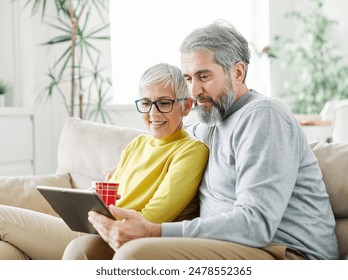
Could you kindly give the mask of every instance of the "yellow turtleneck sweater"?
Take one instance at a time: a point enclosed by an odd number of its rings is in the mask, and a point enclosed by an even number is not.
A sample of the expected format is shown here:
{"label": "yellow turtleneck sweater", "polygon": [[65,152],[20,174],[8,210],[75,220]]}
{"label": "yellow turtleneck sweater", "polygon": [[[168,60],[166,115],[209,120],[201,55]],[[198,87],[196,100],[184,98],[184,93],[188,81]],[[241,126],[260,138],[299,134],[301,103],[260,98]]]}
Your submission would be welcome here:
{"label": "yellow turtleneck sweater", "polygon": [[118,192],[122,198],[116,202],[117,206],[124,208],[138,210],[148,221],[159,223],[172,221],[181,213],[194,197],[196,193],[207,162],[209,152],[207,147],[201,142],[192,138],[182,129],[164,138],[157,139],[149,135],[141,135],[131,141],[123,152],[120,162],[110,181],[119,183],[119,188]]}

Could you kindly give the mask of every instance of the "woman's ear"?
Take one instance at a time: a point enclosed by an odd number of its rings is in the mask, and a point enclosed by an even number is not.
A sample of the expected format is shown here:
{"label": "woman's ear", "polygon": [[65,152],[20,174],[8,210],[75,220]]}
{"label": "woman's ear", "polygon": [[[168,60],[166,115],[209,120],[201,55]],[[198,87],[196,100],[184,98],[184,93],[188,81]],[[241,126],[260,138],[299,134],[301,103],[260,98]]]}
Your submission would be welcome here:
{"label": "woman's ear", "polygon": [[184,101],[183,110],[183,116],[187,116],[189,113],[193,105],[193,101],[194,102],[192,98],[189,98]]}

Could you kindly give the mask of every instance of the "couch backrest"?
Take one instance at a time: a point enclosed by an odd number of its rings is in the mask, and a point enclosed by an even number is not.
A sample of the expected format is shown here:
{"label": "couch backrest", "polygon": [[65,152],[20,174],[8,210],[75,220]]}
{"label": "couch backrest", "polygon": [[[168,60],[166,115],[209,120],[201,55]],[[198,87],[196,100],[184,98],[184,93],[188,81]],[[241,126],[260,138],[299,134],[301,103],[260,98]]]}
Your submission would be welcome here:
{"label": "couch backrest", "polygon": [[68,118],[64,125],[61,134],[58,149],[58,167],[57,172],[69,172],[72,179],[72,184],[74,188],[89,188],[91,185],[91,181],[104,179],[103,170],[111,166],[115,165],[119,162],[121,153],[128,143],[138,135],[142,133],[148,133],[144,131],[112,125],[104,124],[81,120],[77,118]]}

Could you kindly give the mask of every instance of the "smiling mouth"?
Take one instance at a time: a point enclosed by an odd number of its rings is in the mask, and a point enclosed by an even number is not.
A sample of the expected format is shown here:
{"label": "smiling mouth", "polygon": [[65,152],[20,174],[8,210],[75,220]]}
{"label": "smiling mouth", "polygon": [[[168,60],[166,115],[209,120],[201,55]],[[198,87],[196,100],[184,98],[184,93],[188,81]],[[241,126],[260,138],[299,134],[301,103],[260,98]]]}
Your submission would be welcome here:
{"label": "smiling mouth", "polygon": [[155,127],[160,127],[166,123],[166,121],[150,121],[150,125],[151,124]]}

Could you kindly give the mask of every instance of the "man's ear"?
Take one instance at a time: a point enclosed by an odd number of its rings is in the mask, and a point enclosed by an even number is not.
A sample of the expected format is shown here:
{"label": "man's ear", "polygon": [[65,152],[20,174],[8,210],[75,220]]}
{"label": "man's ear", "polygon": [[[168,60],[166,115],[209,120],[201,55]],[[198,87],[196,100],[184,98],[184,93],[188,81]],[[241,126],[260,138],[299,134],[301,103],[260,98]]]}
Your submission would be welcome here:
{"label": "man's ear", "polygon": [[183,110],[183,116],[187,116],[189,113],[193,105],[193,101],[194,102],[192,98],[188,98],[188,99],[184,101]]}
{"label": "man's ear", "polygon": [[242,62],[237,62],[231,70],[232,71],[231,75],[232,74],[236,83],[241,84],[242,84],[245,78],[246,74],[246,68],[244,63]]}

